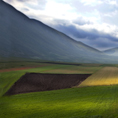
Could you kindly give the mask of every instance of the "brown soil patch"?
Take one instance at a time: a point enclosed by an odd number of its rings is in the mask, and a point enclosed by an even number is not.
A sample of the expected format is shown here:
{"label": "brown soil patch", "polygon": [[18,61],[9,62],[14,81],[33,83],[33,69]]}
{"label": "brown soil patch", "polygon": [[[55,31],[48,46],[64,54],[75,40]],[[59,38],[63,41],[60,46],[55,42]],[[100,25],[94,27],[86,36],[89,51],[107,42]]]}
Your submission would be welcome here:
{"label": "brown soil patch", "polygon": [[83,81],[89,76],[91,75],[89,74],[50,74],[34,73],[27,73],[23,76],[15,83],[14,84],[8,91],[5,95],[11,95],[23,93],[35,92],[44,91],[54,90],[68,88],[73,88],[71,87],[79,85],[82,81]]}
{"label": "brown soil patch", "polygon": [[21,68],[13,68],[0,70],[0,72],[5,72],[16,71],[21,70],[30,69],[34,67],[23,67]]}
{"label": "brown soil patch", "polygon": [[43,67],[45,65],[39,65],[41,66],[28,67],[24,67],[14,68],[4,69],[0,70],[0,72],[6,72],[15,71],[22,70],[35,68],[39,67]]}

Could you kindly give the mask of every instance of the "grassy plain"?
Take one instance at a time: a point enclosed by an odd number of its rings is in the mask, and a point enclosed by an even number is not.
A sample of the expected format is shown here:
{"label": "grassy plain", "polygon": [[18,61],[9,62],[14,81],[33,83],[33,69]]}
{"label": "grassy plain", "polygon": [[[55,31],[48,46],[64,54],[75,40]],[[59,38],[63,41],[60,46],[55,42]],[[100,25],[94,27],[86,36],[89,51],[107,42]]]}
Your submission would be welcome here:
{"label": "grassy plain", "polygon": [[5,96],[0,98],[0,118],[118,118],[118,86],[101,86],[97,87],[93,87],[77,88],[50,91],[22,94],[10,96],[9,97]]}
{"label": "grassy plain", "polygon": [[118,68],[116,67],[105,67],[103,68],[90,76],[84,81],[78,86],[80,87],[87,86],[91,86],[106,85],[111,85],[118,84]]}
{"label": "grassy plain", "polygon": [[118,112],[117,114],[118,108],[118,87],[117,85],[111,86],[103,86],[75,88],[59,90],[48,91],[42,92],[38,92],[8,96],[2,96],[10,87],[16,81],[23,75],[28,72],[32,72],[51,73],[65,73],[69,71],[70,74],[70,72],[74,74],[74,73],[85,74],[92,73],[96,74],[98,70],[102,69],[105,65],[94,65],[92,66],[84,64],[79,66],[71,65],[49,64],[51,65],[45,64],[45,66],[23,70],[4,72],[0,73],[0,118],[118,118]]}

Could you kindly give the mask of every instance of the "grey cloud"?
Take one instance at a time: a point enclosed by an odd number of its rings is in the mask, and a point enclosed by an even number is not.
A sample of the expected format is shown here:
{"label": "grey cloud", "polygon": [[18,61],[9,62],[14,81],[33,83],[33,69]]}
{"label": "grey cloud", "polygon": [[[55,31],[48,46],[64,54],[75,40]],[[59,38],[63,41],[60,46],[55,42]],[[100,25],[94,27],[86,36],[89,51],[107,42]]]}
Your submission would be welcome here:
{"label": "grey cloud", "polygon": [[22,8],[21,10],[25,11],[29,11],[29,9],[27,8]]}
{"label": "grey cloud", "polygon": [[118,38],[115,37],[109,34],[107,34],[100,32],[95,29],[89,30],[91,31],[86,31],[81,29],[77,29],[74,25],[71,25],[71,24],[67,26],[68,25],[61,24],[63,25],[59,25],[53,26],[53,27],[62,32],[63,32],[68,35],[74,39],[82,42],[88,45],[101,50],[102,49],[108,49],[114,47],[118,47]]}
{"label": "grey cloud", "polygon": [[110,39],[101,38],[96,39],[98,40],[92,41],[88,40],[87,42],[85,41],[83,42],[88,44],[87,45],[91,46],[100,50],[105,50],[113,48],[118,47],[118,44],[115,42],[108,40]]}
{"label": "grey cloud", "polygon": [[94,40],[98,37],[99,34],[98,34],[97,30],[93,29],[93,30],[88,32],[81,29],[77,29],[74,25],[64,26],[60,25],[57,25],[56,28],[65,33],[77,38],[85,38],[89,39]]}
{"label": "grey cloud", "polygon": [[6,0],[7,2],[11,3],[15,0]]}
{"label": "grey cloud", "polygon": [[72,22],[79,25],[91,24],[93,23],[89,21],[84,19],[85,18],[79,17],[77,19]]}

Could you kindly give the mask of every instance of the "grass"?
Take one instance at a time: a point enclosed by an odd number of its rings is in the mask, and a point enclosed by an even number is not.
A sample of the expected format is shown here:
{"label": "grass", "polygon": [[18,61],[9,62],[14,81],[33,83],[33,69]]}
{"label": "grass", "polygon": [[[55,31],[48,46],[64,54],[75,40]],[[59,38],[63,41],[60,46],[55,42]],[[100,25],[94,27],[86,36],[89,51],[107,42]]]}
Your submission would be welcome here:
{"label": "grass", "polygon": [[91,86],[106,85],[111,85],[118,84],[118,68],[116,67],[105,67],[95,73],[93,74],[80,84],[79,87],[87,86]]}
{"label": "grass", "polygon": [[9,91],[9,89],[21,76],[25,74],[25,72],[21,72],[17,71],[19,72],[10,72],[0,73],[0,96],[2,96],[8,89]]}
{"label": "grass", "polygon": [[93,87],[77,88],[58,90],[54,91],[38,92],[25,94],[21,94],[7,97],[7,96],[0,98],[0,118],[117,118],[118,116],[118,112],[117,114],[118,108],[118,86],[103,86],[99,87]]}
{"label": "grass", "polygon": [[[9,62],[0,62],[0,70],[4,69],[15,68],[29,67],[36,67],[49,66],[55,65],[57,64],[43,63],[39,62],[35,62],[29,61],[30,62],[24,61],[18,61],[12,62],[13,61]],[[59,65],[58,63],[57,65]]]}
{"label": "grass", "polygon": [[0,69],[5,69],[12,68],[25,67],[39,66],[43,64],[40,63],[30,62],[0,62]]}
{"label": "grass", "polygon": [[[40,92],[29,93],[10,96],[3,96],[3,95],[13,84],[16,81],[23,75],[27,72],[31,72],[52,73],[62,73],[69,72],[82,74],[93,73],[93,75],[95,75],[100,72],[101,72],[101,76],[105,75],[107,74],[109,77],[108,73],[112,76],[118,77],[117,76],[117,68],[109,67],[101,68],[105,66],[96,65],[92,66],[86,65],[82,66],[67,65],[53,64],[49,64],[51,65],[46,65],[41,67],[24,70],[17,71],[5,72],[0,73],[0,118],[118,118],[118,85],[108,86],[102,86],[84,87],[59,90]],[[104,75],[105,72],[106,74]]]}
{"label": "grass", "polygon": [[95,66],[95,67],[81,66],[67,65],[60,65],[60,68],[56,68],[44,71],[46,72],[44,73],[55,73],[59,74],[59,73],[63,74],[67,73],[65,74],[92,74],[101,69],[103,67]]}

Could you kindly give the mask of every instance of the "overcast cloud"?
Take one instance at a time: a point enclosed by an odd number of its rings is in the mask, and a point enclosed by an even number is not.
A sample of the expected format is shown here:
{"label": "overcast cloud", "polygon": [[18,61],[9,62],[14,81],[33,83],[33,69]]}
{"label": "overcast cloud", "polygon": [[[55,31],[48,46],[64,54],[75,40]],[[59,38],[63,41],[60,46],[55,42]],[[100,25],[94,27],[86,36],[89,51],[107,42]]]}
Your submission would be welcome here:
{"label": "overcast cloud", "polygon": [[100,50],[103,50],[115,47],[118,47],[118,20],[117,22],[118,16],[118,0],[3,0],[6,2],[10,4],[31,18],[33,18],[39,20],[48,25],[62,32],[63,32],[76,40],[80,41],[91,46]]}

